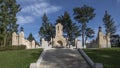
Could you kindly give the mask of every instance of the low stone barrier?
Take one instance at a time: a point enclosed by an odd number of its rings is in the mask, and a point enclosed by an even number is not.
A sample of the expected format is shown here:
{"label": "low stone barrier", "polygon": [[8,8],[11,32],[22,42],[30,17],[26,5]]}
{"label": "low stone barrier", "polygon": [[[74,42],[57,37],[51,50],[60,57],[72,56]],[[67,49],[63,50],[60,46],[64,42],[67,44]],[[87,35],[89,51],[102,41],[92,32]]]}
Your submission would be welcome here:
{"label": "low stone barrier", "polygon": [[78,49],[79,52],[87,62],[90,66],[92,68],[103,68],[103,67],[102,63],[94,63],[87,55],[82,49]]}
{"label": "low stone barrier", "polygon": [[39,68],[41,62],[46,51],[46,49],[44,49],[41,54],[39,58],[36,63],[31,63],[29,68]]}

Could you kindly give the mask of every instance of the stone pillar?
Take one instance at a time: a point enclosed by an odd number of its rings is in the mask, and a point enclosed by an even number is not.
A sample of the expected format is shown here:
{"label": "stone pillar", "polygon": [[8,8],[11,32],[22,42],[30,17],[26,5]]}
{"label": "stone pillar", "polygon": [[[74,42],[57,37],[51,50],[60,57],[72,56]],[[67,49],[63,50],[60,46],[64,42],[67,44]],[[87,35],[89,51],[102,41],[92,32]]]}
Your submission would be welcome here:
{"label": "stone pillar", "polygon": [[18,41],[17,43],[18,38],[17,40],[17,35],[14,31],[12,34],[12,44],[13,46],[17,45]]}
{"label": "stone pillar", "polygon": [[42,38],[42,48],[48,48],[48,42],[44,40],[46,39]]}
{"label": "stone pillar", "polygon": [[40,46],[38,45],[36,45],[36,48],[40,48]]}
{"label": "stone pillar", "polygon": [[63,27],[61,23],[58,23],[56,26],[56,36],[62,36],[63,34]]}
{"label": "stone pillar", "polygon": [[36,48],[35,45],[35,41],[33,39],[32,44],[32,48]]}
{"label": "stone pillar", "polygon": [[22,30],[19,35],[19,45],[25,45],[24,42],[25,41],[24,38],[24,32]]}
{"label": "stone pillar", "polygon": [[99,27],[98,36],[98,44],[99,48],[102,48],[102,42],[103,38],[102,29],[103,28]]}
{"label": "stone pillar", "polygon": [[106,38],[107,48],[111,48],[110,36],[110,34],[109,32],[106,36]]}
{"label": "stone pillar", "polygon": [[106,36],[102,33],[102,29],[103,28],[99,27],[98,38],[98,44],[99,48],[106,48]]}
{"label": "stone pillar", "polygon": [[30,43],[26,38],[25,41],[26,49],[31,49],[31,47]]}
{"label": "stone pillar", "polygon": [[77,47],[82,49],[83,48],[82,43],[80,40],[77,40]]}
{"label": "stone pillar", "polygon": [[98,42],[99,48],[107,48],[109,39],[108,40],[108,36],[103,34],[102,31],[101,27],[99,27],[98,38]]}
{"label": "stone pillar", "polygon": [[78,44],[76,43],[78,43],[78,39],[75,39],[75,43],[74,43],[76,48],[78,48]]}

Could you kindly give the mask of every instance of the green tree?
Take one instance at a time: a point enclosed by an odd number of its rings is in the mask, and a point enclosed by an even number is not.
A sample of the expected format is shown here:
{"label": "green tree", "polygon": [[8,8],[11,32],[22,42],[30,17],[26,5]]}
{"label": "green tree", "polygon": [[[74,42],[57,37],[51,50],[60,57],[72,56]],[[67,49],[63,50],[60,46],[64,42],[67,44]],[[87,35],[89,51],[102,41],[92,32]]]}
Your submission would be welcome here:
{"label": "green tree", "polygon": [[82,38],[82,46],[84,46],[84,43],[85,39],[84,41],[85,35],[85,30],[87,26],[87,23],[95,17],[94,8],[90,7],[91,6],[83,5],[85,6],[75,8],[73,9],[74,13],[74,19],[77,21],[79,21],[77,22],[81,24]]}
{"label": "green tree", "polygon": [[[71,26],[68,26],[68,24],[71,25],[72,23],[72,21],[68,12],[66,11],[65,10],[64,15],[58,16],[58,19],[56,20],[56,24],[59,23],[61,23],[63,26],[63,34],[67,36],[68,40],[67,38],[67,45],[65,46],[69,46],[70,49],[69,40],[70,42],[70,32],[69,27]],[[71,29],[72,28],[70,28],[70,29]]]}
{"label": "green tree", "polygon": [[39,32],[40,37],[41,38],[39,39],[44,38],[48,41],[50,42],[51,38],[53,38],[55,34],[55,30],[54,32],[55,28],[54,25],[51,23],[50,23],[48,18],[46,14],[44,14],[42,18],[42,20],[43,22],[41,27],[40,28],[38,34]]}
{"label": "green tree", "polygon": [[109,33],[112,35],[116,32],[116,28],[115,23],[113,19],[112,17],[111,19],[111,15],[106,11],[105,12],[105,16],[104,14],[103,20],[105,28],[106,34]]}
{"label": "green tree", "polygon": [[67,33],[67,37],[69,37],[69,32],[70,34],[69,28],[71,28],[67,25],[70,25],[71,27],[72,21],[68,12],[66,11],[65,10],[64,15],[60,16],[57,17],[59,18],[55,21],[58,22],[55,24],[60,23],[63,25],[63,30],[66,35]]}
{"label": "green tree", "polygon": [[120,47],[120,37],[117,33],[116,35],[112,35],[111,38],[111,45],[114,47]]}
{"label": "green tree", "polygon": [[20,27],[20,31],[24,31],[24,28],[22,27]]}
{"label": "green tree", "polygon": [[1,42],[3,43],[0,45],[5,45],[3,46],[7,45],[11,45],[12,33],[12,32],[17,31],[18,25],[17,23],[16,25],[17,17],[16,19],[16,15],[20,10],[20,5],[16,3],[16,0],[0,0],[0,26],[2,26],[3,33],[1,30],[2,33],[0,34],[4,37]]}
{"label": "green tree", "polygon": [[73,42],[77,49],[77,44],[75,44],[75,43],[75,39],[80,36],[81,36],[81,30],[77,24],[76,23],[72,23],[74,24],[70,27],[72,28],[71,33],[72,34],[71,37],[73,40],[71,41],[74,41],[74,42]]}
{"label": "green tree", "polygon": [[51,41],[52,46],[53,48],[53,39],[55,36],[55,26],[51,23],[50,22],[48,33],[49,33],[49,37]]}
{"label": "green tree", "polygon": [[30,33],[27,39],[28,40],[31,42],[34,40],[35,40],[32,34],[33,33]]}
{"label": "green tree", "polygon": [[[79,35],[80,37],[80,30],[78,26],[77,27],[76,23],[72,23],[74,22],[72,21],[70,16],[68,12],[66,11],[65,10],[64,15],[57,17],[59,18],[55,21],[58,23],[61,23],[63,26],[63,30],[65,35],[66,33],[68,40],[67,39],[68,42],[66,43],[74,41],[76,37],[77,38]],[[68,43],[69,47],[70,49],[70,45]]]}
{"label": "green tree", "polygon": [[4,38],[3,31],[4,33],[3,26],[0,25],[0,45],[1,45],[4,43],[2,42]]}
{"label": "green tree", "polygon": [[39,44],[35,39],[32,33],[31,32],[27,38],[27,41],[28,39],[31,43],[34,39],[36,45],[40,45]]}
{"label": "green tree", "polygon": [[95,33],[93,29],[89,28],[88,27],[85,31],[86,38],[85,39],[85,45],[87,40],[89,38],[93,38]]}

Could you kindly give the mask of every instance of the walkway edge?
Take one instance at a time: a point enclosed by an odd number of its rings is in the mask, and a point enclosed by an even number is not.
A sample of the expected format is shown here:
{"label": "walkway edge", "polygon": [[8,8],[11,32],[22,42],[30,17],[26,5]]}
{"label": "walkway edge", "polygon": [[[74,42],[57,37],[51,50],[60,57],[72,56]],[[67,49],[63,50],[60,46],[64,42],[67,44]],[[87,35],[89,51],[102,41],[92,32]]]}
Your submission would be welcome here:
{"label": "walkway edge", "polygon": [[45,48],[40,55],[36,63],[31,63],[29,68],[39,68],[41,62],[46,52]]}
{"label": "walkway edge", "polygon": [[94,63],[89,57],[82,49],[78,49],[79,52],[87,62],[91,67],[92,68],[103,68],[103,67],[102,63]]}

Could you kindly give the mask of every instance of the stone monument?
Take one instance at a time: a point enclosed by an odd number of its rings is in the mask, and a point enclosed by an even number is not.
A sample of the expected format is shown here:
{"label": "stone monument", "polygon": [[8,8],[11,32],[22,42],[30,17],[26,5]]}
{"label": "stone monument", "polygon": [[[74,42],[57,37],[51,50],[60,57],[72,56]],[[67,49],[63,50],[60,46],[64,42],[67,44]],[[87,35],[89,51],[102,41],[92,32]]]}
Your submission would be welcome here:
{"label": "stone monument", "polygon": [[[55,38],[51,39],[50,43],[51,42],[52,43],[53,41],[53,47],[67,47],[67,37],[66,39],[63,35],[63,25],[61,23],[57,23],[59,24],[56,24],[56,31]],[[44,38],[42,38],[42,47],[45,48],[49,48],[51,46],[48,46],[49,42],[47,40],[46,42]],[[83,48],[81,44],[81,41],[78,41],[76,38],[75,43],[75,45],[78,45],[78,48]],[[52,44],[51,45],[52,47]]]}
{"label": "stone monument", "polygon": [[54,47],[62,47],[66,46],[67,42],[66,38],[63,37],[63,26],[60,24],[62,23],[58,23],[56,26],[56,35],[54,39]]}
{"label": "stone monument", "polygon": [[103,28],[99,27],[98,34],[96,40],[91,41],[90,45],[88,45],[88,47],[93,48],[111,48],[110,37],[110,33],[107,33],[106,35],[102,33],[102,29]]}

